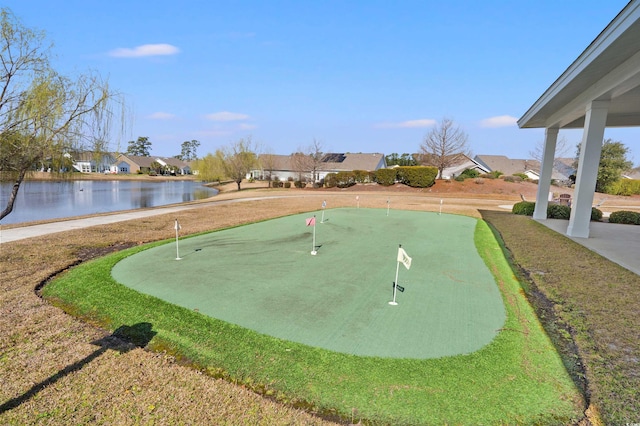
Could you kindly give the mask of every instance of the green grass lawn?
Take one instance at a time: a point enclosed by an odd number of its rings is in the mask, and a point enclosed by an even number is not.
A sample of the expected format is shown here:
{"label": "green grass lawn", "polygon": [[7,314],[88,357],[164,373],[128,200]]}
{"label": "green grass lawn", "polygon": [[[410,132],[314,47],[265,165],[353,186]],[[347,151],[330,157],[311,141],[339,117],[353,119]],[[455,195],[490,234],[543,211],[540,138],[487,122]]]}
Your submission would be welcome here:
{"label": "green grass lawn", "polygon": [[[150,324],[154,334],[148,346],[151,350],[168,351],[183,361],[210,374],[241,384],[282,401],[325,415],[351,419],[355,409],[355,418],[382,424],[568,424],[582,418],[584,402],[527,301],[498,243],[485,222],[479,220],[475,226],[474,240],[478,251],[502,295],[506,319],[495,339],[477,351],[468,354],[425,359],[361,356],[324,349],[263,334],[138,292],[115,281],[111,275],[112,268],[121,260],[163,243],[126,250],[77,267],[45,287],[44,296],[73,314],[113,330],[128,325],[132,331],[144,329],[137,324]],[[131,339],[144,341],[146,336],[132,335]],[[250,230],[251,224],[237,229]]]}

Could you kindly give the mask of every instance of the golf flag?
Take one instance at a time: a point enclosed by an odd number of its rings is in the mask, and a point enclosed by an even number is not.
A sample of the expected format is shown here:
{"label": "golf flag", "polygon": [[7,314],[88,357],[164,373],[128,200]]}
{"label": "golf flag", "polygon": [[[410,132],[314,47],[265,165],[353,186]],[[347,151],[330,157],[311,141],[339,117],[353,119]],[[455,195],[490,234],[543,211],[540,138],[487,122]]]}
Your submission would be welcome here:
{"label": "golf flag", "polygon": [[323,209],[326,208],[326,200],[324,200],[322,204],[322,207]]}
{"label": "golf flag", "polygon": [[306,226],[315,226],[315,221],[316,223],[315,217],[314,215],[314,217],[306,219]]}
{"label": "golf flag", "polygon": [[403,248],[399,247],[397,261],[402,263],[405,267],[405,268],[409,270],[411,265],[412,258],[408,256],[406,252]]}
{"label": "golf flag", "polygon": [[179,255],[179,231],[181,228],[181,227],[177,219],[176,218],[174,226],[176,237],[176,260],[181,260],[180,256]]}

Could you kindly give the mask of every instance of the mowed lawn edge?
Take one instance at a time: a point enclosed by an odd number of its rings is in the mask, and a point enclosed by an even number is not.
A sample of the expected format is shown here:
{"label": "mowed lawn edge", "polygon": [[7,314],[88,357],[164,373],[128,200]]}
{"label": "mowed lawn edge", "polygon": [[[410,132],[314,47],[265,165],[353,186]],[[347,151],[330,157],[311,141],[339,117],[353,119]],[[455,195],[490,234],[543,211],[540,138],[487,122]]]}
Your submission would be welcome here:
{"label": "mowed lawn edge", "polygon": [[485,222],[478,221],[475,234],[476,246],[494,276],[502,294],[507,314],[506,323],[494,341],[474,354],[426,360],[391,359],[345,355],[269,337],[168,303],[156,298],[143,295],[115,282],[109,272],[120,259],[169,240],[119,252],[77,267],[47,285],[42,291],[45,297],[68,312],[111,330],[143,323],[150,324],[155,335],[148,345],[148,349],[172,353],[181,360],[213,376],[222,377],[280,401],[329,417],[351,418],[354,409],[359,417],[373,423],[415,424],[540,423],[572,423],[582,418],[584,403],[523,293],[521,287],[494,236]]}
{"label": "mowed lawn edge", "polygon": [[589,405],[588,414],[594,424],[631,424],[640,422],[640,364],[638,357],[640,350],[640,316],[637,309],[640,304],[640,276],[607,259],[526,216],[486,210],[481,212],[486,221],[498,231],[519,274],[523,276],[523,283],[556,346],[561,350],[567,368],[586,391]]}

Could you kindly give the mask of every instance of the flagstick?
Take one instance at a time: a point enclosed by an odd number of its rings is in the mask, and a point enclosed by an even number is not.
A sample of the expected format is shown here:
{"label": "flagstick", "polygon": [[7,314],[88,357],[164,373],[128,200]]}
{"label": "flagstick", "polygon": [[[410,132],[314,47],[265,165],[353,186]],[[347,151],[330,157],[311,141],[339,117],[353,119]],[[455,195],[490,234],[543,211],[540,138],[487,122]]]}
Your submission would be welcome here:
{"label": "flagstick", "polygon": [[[311,255],[315,255],[317,254],[316,247],[316,242],[315,244],[316,236],[316,229],[315,222],[314,220],[313,231],[313,244],[312,248]],[[314,218],[315,220],[315,216],[314,214]]]}
{"label": "flagstick", "polygon": [[357,206],[358,210],[359,208],[359,196],[356,196]]}
{"label": "flagstick", "polygon": [[442,211],[442,207],[443,201],[441,198],[440,203],[440,208],[439,215],[441,215]]}
{"label": "flagstick", "polygon": [[323,223],[324,221],[324,207],[322,211],[321,222],[319,223]]}
{"label": "flagstick", "polygon": [[387,203],[387,216],[389,216],[389,209],[390,205],[390,201],[388,198]]}
{"label": "flagstick", "polygon": [[179,233],[178,235],[179,229],[180,227],[177,219],[176,218],[174,229],[175,227],[176,237],[176,259],[174,260],[181,260],[180,256],[179,255]]}
{"label": "flagstick", "polygon": [[[397,286],[398,280],[399,266],[400,262],[398,261],[397,260],[397,265],[396,272],[395,281],[393,285],[393,301],[390,301],[389,304],[394,306],[399,304],[396,301]],[[401,245],[398,246],[401,247]]]}

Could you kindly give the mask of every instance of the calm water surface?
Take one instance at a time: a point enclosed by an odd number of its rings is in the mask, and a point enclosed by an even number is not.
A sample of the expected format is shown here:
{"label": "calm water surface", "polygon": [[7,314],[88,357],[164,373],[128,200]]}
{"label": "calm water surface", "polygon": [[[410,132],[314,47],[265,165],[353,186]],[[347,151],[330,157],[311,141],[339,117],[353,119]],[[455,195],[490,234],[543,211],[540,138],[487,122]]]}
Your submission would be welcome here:
{"label": "calm water surface", "polygon": [[[13,212],[3,219],[1,223],[6,224],[68,217],[158,206],[208,198],[217,194],[217,190],[203,186],[201,182],[178,180],[169,180],[158,182],[116,180],[112,181],[83,181],[31,181],[23,182],[20,188]],[[0,208],[4,210],[12,187],[12,183],[0,183]]]}

